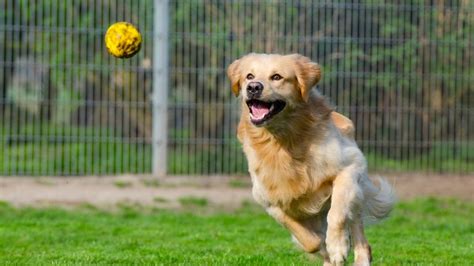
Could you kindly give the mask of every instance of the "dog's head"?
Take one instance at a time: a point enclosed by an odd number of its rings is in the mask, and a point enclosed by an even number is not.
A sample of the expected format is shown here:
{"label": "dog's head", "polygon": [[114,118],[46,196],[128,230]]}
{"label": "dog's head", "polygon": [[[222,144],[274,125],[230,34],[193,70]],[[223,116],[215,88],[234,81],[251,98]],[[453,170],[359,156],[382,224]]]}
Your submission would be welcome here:
{"label": "dog's head", "polygon": [[227,74],[231,82],[233,93],[237,96],[241,95],[249,110],[250,120],[254,125],[259,126],[269,123],[281,113],[288,112],[298,106],[307,102],[311,88],[321,79],[321,69],[319,65],[313,62],[308,58],[298,54],[285,55],[267,54],[249,54],[233,62],[228,68]]}

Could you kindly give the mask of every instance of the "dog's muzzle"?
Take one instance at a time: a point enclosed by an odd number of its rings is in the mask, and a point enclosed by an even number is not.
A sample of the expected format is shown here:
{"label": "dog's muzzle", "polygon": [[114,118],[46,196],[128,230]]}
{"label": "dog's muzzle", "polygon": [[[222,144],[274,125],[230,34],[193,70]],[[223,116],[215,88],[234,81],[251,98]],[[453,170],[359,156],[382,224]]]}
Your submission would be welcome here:
{"label": "dog's muzzle", "polygon": [[247,91],[247,95],[248,99],[256,99],[260,98],[261,95],[264,87],[262,83],[260,82],[253,81],[248,84],[246,89]]}
{"label": "dog's muzzle", "polygon": [[246,100],[247,105],[249,109],[250,117],[251,122],[255,125],[259,126],[263,124],[268,121],[285,108],[286,104],[285,102],[280,100],[270,101],[263,101],[254,99]]}

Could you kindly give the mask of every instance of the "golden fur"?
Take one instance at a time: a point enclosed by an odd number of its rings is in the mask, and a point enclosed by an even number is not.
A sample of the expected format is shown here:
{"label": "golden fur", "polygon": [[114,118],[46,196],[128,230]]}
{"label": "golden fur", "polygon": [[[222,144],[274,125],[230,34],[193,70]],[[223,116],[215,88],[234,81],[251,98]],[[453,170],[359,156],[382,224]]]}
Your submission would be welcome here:
{"label": "golden fur", "polygon": [[[252,192],[256,201],[266,208],[267,212],[290,231],[298,245],[308,252],[319,252],[323,256],[325,264],[342,265],[346,259],[349,247],[349,231],[352,237],[357,265],[369,265],[371,260],[370,248],[364,235],[362,219],[368,217],[382,218],[388,215],[392,207],[394,199],[391,186],[381,178],[377,187],[368,179],[365,159],[354,140],[354,128],[352,122],[342,115],[334,112],[324,97],[312,89],[321,78],[321,67],[308,58],[300,55],[250,54],[233,62],[227,69],[233,93],[241,98],[241,117],[238,129],[238,136],[248,160],[249,170],[253,184]],[[286,104],[282,110],[261,124],[252,123],[250,107],[246,105],[252,99],[270,103],[283,100]],[[261,84],[263,89],[257,99],[248,92],[250,82]]]}

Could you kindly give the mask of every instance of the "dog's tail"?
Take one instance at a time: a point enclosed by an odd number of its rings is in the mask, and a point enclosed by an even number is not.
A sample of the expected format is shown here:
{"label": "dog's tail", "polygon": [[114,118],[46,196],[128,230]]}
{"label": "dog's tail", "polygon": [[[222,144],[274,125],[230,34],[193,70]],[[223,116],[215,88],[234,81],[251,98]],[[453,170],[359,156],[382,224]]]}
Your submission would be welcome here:
{"label": "dog's tail", "polygon": [[378,186],[373,183],[368,179],[366,181],[364,185],[364,195],[365,201],[363,215],[364,221],[369,223],[374,222],[387,217],[393,208],[396,201],[396,197],[394,189],[390,183],[385,179],[381,177],[377,177],[376,179]]}

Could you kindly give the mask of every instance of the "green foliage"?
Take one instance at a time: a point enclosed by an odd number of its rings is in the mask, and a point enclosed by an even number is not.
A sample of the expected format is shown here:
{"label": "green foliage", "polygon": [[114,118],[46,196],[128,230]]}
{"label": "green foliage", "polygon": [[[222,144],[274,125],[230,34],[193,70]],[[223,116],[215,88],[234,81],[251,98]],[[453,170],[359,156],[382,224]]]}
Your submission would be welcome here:
{"label": "green foliage", "polygon": [[[27,57],[35,63],[48,68],[48,86],[40,89],[56,93],[49,103],[54,106],[53,115],[53,122],[70,124],[71,115],[88,99],[85,92],[92,79],[104,78],[101,84],[92,84],[105,96],[110,88],[108,83],[115,71],[135,65],[151,53],[150,38],[144,38],[143,52],[126,62],[111,58],[108,54],[103,43],[103,35],[110,24],[117,21],[129,21],[140,27],[146,36],[152,24],[152,0],[128,1],[115,1],[111,0],[97,1],[90,0],[65,2],[48,0],[38,2],[7,0],[0,3],[0,19],[2,27],[0,31],[0,47],[5,47],[7,52],[5,56],[0,56],[1,60],[7,62],[6,66],[13,64],[19,59]],[[25,94],[25,91],[11,90],[7,92],[9,99],[18,101],[19,96],[22,101],[39,101],[40,95]],[[6,75],[5,85],[10,83],[9,67],[4,67]],[[3,90],[8,89],[0,86],[0,95],[3,96]],[[3,78],[0,74],[0,85]]]}
{"label": "green foliage", "polygon": [[[472,147],[474,127],[472,122],[474,61],[472,38],[474,34],[474,1],[432,1],[416,0],[402,3],[376,0],[350,1],[215,1],[195,0],[191,1],[170,1],[170,141],[168,172],[176,174],[246,173],[246,162],[230,128],[237,123],[238,116],[225,73],[226,67],[235,59],[249,52],[282,53],[302,53],[323,65],[322,91],[355,122],[357,139],[369,143],[363,145],[369,153],[369,160],[379,167],[394,169],[422,169],[472,172],[472,152],[452,152],[460,144]],[[52,132],[81,129],[79,136],[93,130],[96,143],[43,141],[39,148],[34,146],[38,142],[0,146],[0,173],[32,173],[51,174],[90,173],[149,172],[151,168],[151,153],[149,144],[119,144],[127,139],[125,125],[142,125],[137,137],[150,140],[151,112],[138,112],[130,107],[122,107],[129,117],[115,117],[104,126],[101,118],[90,128],[72,119],[79,112],[93,116],[120,112],[116,108],[106,109],[105,105],[149,105],[151,74],[149,66],[152,55],[153,0],[129,1],[102,0],[66,1],[46,0],[42,1],[8,0],[0,3],[0,51],[0,60],[6,63],[0,72],[0,100],[7,100],[0,110],[4,124],[22,127],[26,136],[46,139],[64,134]],[[52,98],[45,103],[51,106],[52,113],[45,125],[28,125],[24,120],[37,118],[24,115],[12,116],[18,111],[7,103],[36,114],[37,103],[47,94],[27,93],[18,89],[6,91],[11,82],[12,68],[7,67],[26,55],[49,69],[48,89]],[[103,34],[110,23],[124,19],[137,25],[145,36],[142,51],[134,58],[122,60],[111,58],[104,49]],[[437,142],[456,142],[446,151],[438,152]],[[40,161],[30,159],[41,150],[44,159]],[[9,131],[2,135],[7,140],[13,132]],[[110,128],[115,128],[115,134],[109,135]],[[211,144],[215,139],[223,143]],[[137,93],[137,84],[142,93]]]}
{"label": "green foliage", "polygon": [[[245,207],[235,213],[219,213],[200,215],[184,212],[177,212],[161,210],[143,210],[139,207],[124,206],[115,213],[104,212],[88,206],[74,211],[52,209],[14,208],[5,203],[0,203],[0,264],[6,265],[17,264],[97,264],[101,265],[120,264],[143,264],[232,265],[314,265],[316,261],[310,259],[294,246],[287,231],[279,225],[259,208],[255,209],[253,205]],[[366,232],[373,251],[375,265],[470,265],[474,258],[474,244],[473,204],[455,200],[421,199],[413,201],[400,203],[395,209],[392,216],[382,223],[369,227]]]}

